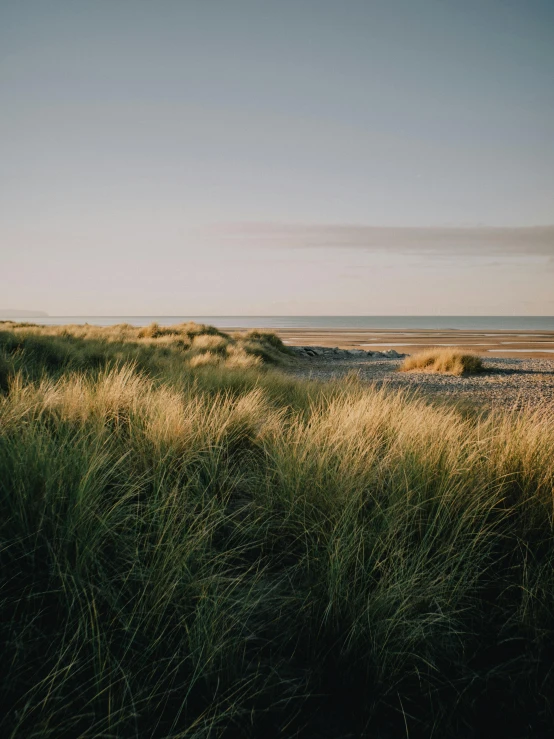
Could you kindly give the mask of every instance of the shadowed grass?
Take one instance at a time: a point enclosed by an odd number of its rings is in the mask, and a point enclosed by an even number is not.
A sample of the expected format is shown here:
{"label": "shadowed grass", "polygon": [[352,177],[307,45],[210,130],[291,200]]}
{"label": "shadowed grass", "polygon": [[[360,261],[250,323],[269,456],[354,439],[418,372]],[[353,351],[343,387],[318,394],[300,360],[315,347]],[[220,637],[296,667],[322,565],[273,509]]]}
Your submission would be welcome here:
{"label": "shadowed grass", "polygon": [[[31,327],[0,334],[6,388],[0,396],[0,632],[3,650],[1,732],[7,737],[266,737],[459,736],[547,737],[554,729],[552,710],[554,641],[554,410],[546,406],[537,411],[466,413],[405,393],[374,389],[353,378],[324,384],[295,381],[260,366],[228,366],[233,356],[259,360],[235,340],[221,349],[218,333],[202,333],[199,351],[164,343],[168,335],[128,339],[79,336],[75,329],[45,335]],[[206,353],[215,363],[192,365]],[[184,332],[169,336],[170,342],[184,340]]]}

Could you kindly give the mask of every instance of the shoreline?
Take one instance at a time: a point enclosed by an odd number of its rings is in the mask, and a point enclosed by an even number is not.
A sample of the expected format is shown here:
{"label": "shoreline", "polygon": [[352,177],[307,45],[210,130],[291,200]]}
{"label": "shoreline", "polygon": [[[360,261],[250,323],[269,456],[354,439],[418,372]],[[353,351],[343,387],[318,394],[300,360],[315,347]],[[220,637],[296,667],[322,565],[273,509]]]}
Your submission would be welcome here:
{"label": "shoreline", "polygon": [[[463,348],[476,353],[485,359],[549,359],[554,362],[554,331],[493,330],[489,331],[472,330],[414,329],[391,330],[387,329],[329,329],[325,328],[307,329],[276,328],[272,330],[289,346],[310,346],[335,347],[343,349],[363,349],[367,351],[386,351],[392,348],[400,354],[411,354],[430,347],[447,346]],[[237,326],[236,331],[248,330]]]}

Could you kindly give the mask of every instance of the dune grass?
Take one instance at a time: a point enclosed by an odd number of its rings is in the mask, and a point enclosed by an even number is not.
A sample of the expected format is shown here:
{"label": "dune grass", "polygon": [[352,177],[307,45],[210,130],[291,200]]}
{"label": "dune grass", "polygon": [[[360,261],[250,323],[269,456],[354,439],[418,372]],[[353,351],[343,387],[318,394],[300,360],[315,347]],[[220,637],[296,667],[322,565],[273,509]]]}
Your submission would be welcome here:
{"label": "dune grass", "polygon": [[[551,698],[554,693],[554,410],[463,414],[412,395],[366,386],[354,377],[328,384],[296,381],[261,366],[229,365],[215,343],[202,339],[200,350],[180,346],[184,333],[137,337],[134,329],[121,329],[118,338],[80,335],[77,330],[14,329],[0,333],[2,380],[0,395],[0,633],[3,659],[0,728],[5,737],[344,737],[349,736],[474,737],[492,734],[510,737],[550,736],[554,728]],[[235,339],[233,351],[255,357]],[[208,353],[215,363],[195,360]]]}
{"label": "dune grass", "polygon": [[466,350],[447,347],[437,347],[418,352],[407,357],[400,367],[400,371],[421,371],[455,375],[459,376],[480,373],[484,368],[481,358],[476,354]]}
{"label": "dune grass", "polygon": [[160,368],[166,372],[170,366],[186,373],[187,368],[202,365],[218,365],[239,368],[258,367],[274,364],[281,365],[294,360],[292,353],[275,333],[254,331],[232,336],[213,327],[192,322],[162,327],[155,323],[140,328],[125,324],[103,327],[86,325],[40,326],[35,324],[0,321],[0,346],[6,350],[0,356],[0,390],[7,374],[21,369],[27,376],[37,377],[45,369],[52,374],[76,370],[86,371],[111,363],[134,361],[139,369]]}

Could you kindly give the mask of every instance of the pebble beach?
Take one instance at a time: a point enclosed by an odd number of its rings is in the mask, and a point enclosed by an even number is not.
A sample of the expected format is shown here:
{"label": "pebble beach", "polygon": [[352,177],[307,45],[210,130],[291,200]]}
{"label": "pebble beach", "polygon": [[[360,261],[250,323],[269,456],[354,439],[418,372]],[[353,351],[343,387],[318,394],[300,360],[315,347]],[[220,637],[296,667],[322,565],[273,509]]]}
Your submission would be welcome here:
{"label": "pebble beach", "polygon": [[546,359],[490,357],[483,358],[485,371],[476,375],[456,376],[417,371],[399,372],[403,359],[376,355],[356,356],[341,352],[340,356],[325,354],[312,356],[298,355],[297,362],[285,371],[293,376],[322,380],[332,380],[356,373],[362,381],[397,389],[401,388],[421,392],[439,399],[443,398],[457,403],[504,409],[538,408],[547,405],[552,405],[554,400],[554,360]]}

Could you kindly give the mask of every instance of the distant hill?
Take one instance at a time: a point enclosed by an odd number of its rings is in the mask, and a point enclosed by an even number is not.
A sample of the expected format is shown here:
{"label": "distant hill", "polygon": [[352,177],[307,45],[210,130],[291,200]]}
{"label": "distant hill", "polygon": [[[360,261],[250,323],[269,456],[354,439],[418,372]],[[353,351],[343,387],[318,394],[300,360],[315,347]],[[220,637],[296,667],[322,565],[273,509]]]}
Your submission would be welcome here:
{"label": "distant hill", "polygon": [[35,310],[26,310],[4,309],[0,309],[0,318],[13,318],[26,317],[24,318],[33,317],[48,317],[49,315],[47,312]]}

